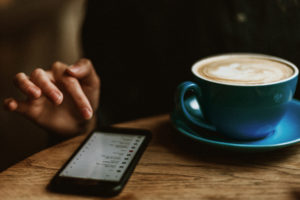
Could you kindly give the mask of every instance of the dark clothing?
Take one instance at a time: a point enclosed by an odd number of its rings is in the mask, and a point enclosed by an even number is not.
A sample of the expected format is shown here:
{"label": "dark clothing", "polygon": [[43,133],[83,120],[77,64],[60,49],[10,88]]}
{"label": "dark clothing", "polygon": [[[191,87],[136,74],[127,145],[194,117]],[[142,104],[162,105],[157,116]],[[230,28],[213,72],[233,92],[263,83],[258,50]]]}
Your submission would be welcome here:
{"label": "dark clothing", "polygon": [[83,41],[85,56],[92,60],[102,80],[100,107],[100,123],[106,124],[138,117],[172,111],[174,90],[179,83],[185,80],[191,79],[190,67],[197,60],[210,55],[232,52],[247,52],[268,54],[284,58],[300,66],[300,3],[296,0],[213,0],[209,1],[189,0],[147,0],[141,1],[129,0],[125,1],[121,0],[89,0],[86,19],[83,28]]}

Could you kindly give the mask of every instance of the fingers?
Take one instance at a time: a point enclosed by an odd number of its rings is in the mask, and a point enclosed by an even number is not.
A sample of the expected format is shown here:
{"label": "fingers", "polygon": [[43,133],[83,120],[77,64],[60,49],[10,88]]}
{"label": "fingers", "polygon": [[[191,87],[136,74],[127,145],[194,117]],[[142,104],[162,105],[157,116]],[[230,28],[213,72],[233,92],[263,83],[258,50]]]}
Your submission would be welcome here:
{"label": "fingers", "polygon": [[55,62],[52,67],[53,72],[55,80],[59,82],[70,96],[71,96],[74,102],[78,108],[81,114],[85,119],[89,119],[91,118],[93,114],[93,110],[87,97],[83,91],[78,79],[67,74],[65,74],[66,69],[67,70],[68,66],[64,64],[59,62]]}
{"label": "fingers", "polygon": [[18,112],[22,114],[27,114],[28,116],[28,110],[29,106],[23,101],[19,101],[19,102],[13,98],[8,98],[4,100],[4,107],[8,110],[14,112],[12,111]]}
{"label": "fingers", "polygon": [[52,82],[49,75],[47,75],[45,71],[41,69],[35,69],[32,73],[30,78],[26,75],[23,73],[17,73],[14,79],[14,82],[17,88],[19,88],[28,98],[35,99],[39,98],[42,94],[42,93],[49,98],[49,100],[53,102],[54,104],[58,105],[62,103],[63,97],[62,93],[60,91]]}
{"label": "fingers", "polygon": [[[18,88],[31,99],[38,99],[42,94],[46,96],[50,101],[57,105],[61,104],[63,100],[63,94],[59,88],[71,97],[71,99],[75,104],[78,108],[82,116],[86,119],[90,119],[93,115],[93,110],[91,105],[88,99],[81,86],[81,80],[85,81],[89,83],[97,85],[99,83],[99,79],[91,63],[88,60],[84,59],[78,62],[78,70],[73,74],[74,76],[67,72],[68,66],[60,62],[55,62],[53,65],[51,70],[47,72],[39,68],[34,70],[30,76],[30,78],[23,73],[17,74],[15,78],[15,83]],[[4,101],[4,105],[7,109],[11,111],[15,111],[26,114],[30,111],[28,101],[18,101],[12,98],[9,98]]]}
{"label": "fingers", "polygon": [[15,111],[17,109],[18,105],[16,100],[12,98],[8,98],[4,100],[4,106],[7,110],[11,111]]}
{"label": "fingers", "polygon": [[32,81],[34,83],[40,88],[45,96],[47,96],[50,101],[57,105],[61,104],[63,100],[63,95],[62,93],[50,79],[46,72],[43,69],[37,68],[32,73],[30,78]]}
{"label": "fingers", "polygon": [[39,87],[38,87],[32,82],[29,79],[24,73],[17,73],[15,77],[14,82],[17,88],[18,88],[26,95],[30,98],[39,98],[41,95],[41,91]]}
{"label": "fingers", "polygon": [[93,113],[93,112],[92,108],[88,99],[84,93],[78,80],[75,78],[68,76],[64,77],[63,76],[62,82],[66,91],[72,96],[72,98],[80,111],[82,115],[85,119],[89,119],[92,117]]}
{"label": "fingers", "polygon": [[100,80],[90,60],[88,59],[83,58],[81,59],[73,65],[71,67],[67,68],[67,73],[71,74],[70,75],[79,79],[86,84],[95,87],[99,87],[100,83]]}

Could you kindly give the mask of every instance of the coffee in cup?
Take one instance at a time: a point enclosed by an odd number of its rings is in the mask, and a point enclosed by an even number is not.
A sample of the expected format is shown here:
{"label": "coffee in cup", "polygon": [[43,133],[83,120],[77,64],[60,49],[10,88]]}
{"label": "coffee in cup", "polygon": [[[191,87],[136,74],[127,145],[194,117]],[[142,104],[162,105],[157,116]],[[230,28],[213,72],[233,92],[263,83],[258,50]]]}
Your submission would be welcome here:
{"label": "coffee in cup", "polygon": [[[186,122],[194,126],[215,130],[220,134],[234,139],[243,140],[249,140],[262,138],[276,131],[276,127],[285,113],[288,104],[292,99],[296,89],[298,74],[298,70],[296,66],[290,62],[280,58],[272,56],[257,54],[224,54],[203,59],[195,63],[192,67],[192,72],[194,77],[194,81],[186,81],[179,85],[175,98],[177,112],[180,113]],[[184,102],[188,94],[192,94],[197,101],[200,107],[202,115],[198,116],[191,112],[189,106]]]}
{"label": "coffee in cup", "polygon": [[287,64],[276,60],[268,59],[259,57],[243,56],[229,56],[219,57],[211,60],[195,67],[195,73],[203,78],[214,81],[227,84],[240,85],[258,85],[271,83],[279,81],[284,80],[290,77],[294,74],[294,69]]}

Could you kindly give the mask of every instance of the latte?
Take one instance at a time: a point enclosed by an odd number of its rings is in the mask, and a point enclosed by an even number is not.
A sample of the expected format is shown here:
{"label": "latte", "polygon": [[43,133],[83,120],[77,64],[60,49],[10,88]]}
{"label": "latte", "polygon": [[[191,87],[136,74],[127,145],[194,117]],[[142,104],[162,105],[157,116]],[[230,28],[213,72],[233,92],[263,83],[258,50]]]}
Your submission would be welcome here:
{"label": "latte", "polygon": [[225,56],[221,58],[217,59],[212,59],[207,62],[202,63],[200,62],[195,71],[199,76],[204,78],[210,80],[222,83],[242,85],[259,85],[281,81],[286,79],[290,77],[294,74],[294,69],[287,64],[279,61],[261,57],[243,56],[240,55],[236,56]]}

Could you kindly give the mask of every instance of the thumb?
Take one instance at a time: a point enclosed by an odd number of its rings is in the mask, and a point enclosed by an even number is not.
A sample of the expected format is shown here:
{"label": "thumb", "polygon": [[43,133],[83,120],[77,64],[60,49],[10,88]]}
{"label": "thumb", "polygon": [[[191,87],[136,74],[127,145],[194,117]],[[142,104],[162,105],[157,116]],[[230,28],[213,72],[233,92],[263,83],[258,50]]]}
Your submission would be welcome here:
{"label": "thumb", "polygon": [[79,79],[82,82],[80,83],[86,84],[90,86],[99,86],[100,82],[100,80],[90,60],[86,59],[82,58],[84,59],[80,59],[79,61],[67,68],[66,72],[70,75],[74,77]]}

